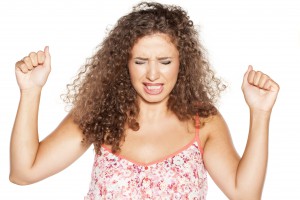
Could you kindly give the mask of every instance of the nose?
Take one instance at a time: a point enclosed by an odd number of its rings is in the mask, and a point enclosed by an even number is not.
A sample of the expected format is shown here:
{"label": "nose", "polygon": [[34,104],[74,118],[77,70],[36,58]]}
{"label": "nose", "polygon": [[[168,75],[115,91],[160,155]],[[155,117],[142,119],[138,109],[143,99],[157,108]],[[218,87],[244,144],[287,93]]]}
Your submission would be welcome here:
{"label": "nose", "polygon": [[146,77],[147,79],[153,82],[154,81],[158,79],[159,79],[160,75],[159,71],[159,67],[156,61],[155,60],[151,60],[147,63],[149,63],[148,65]]}

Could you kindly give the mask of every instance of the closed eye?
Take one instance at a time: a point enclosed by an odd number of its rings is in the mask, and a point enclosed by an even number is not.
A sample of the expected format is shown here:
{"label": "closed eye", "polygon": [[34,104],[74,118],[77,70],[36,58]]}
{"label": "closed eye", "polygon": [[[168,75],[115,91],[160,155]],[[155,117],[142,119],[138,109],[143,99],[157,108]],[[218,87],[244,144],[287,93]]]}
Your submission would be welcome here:
{"label": "closed eye", "polygon": [[138,65],[141,65],[146,63],[143,61],[134,60],[136,61],[134,63]]}
{"label": "closed eye", "polygon": [[167,65],[171,63],[171,61],[162,61],[161,64]]}

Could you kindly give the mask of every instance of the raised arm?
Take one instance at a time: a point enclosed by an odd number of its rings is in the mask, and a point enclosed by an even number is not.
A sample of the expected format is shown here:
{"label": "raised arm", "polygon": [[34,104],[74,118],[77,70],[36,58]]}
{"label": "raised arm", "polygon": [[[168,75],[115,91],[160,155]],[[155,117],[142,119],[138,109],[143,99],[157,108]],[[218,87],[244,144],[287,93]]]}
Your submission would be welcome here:
{"label": "raised arm", "polygon": [[17,184],[24,185],[34,183],[50,176],[62,170],[71,164],[87,150],[90,145],[82,145],[83,133],[73,121],[71,115],[68,115],[54,131],[40,143],[38,133],[38,114],[41,92],[51,70],[51,59],[48,46],[43,51],[33,52],[16,63],[15,74],[20,90],[20,101],[11,137],[10,154],[10,181]]}
{"label": "raised arm", "polygon": [[204,148],[204,161],[208,171],[213,179],[220,188],[227,196],[230,200],[259,200],[261,198],[266,172],[268,156],[268,143],[269,125],[272,108],[276,100],[279,89],[279,85],[269,77],[261,72],[254,71],[250,65],[244,76],[242,87],[245,99],[249,107],[250,113],[250,121],[248,141],[241,159],[236,152],[232,143],[231,137],[225,121],[220,114],[214,117],[202,130],[207,134],[207,139]]}

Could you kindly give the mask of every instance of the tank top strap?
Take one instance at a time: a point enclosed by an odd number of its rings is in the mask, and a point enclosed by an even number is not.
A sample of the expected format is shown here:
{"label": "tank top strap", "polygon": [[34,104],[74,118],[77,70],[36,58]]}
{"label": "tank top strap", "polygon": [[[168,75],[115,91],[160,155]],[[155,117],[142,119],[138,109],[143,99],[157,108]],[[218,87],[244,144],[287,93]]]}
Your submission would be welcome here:
{"label": "tank top strap", "polygon": [[200,118],[198,114],[195,116],[195,132],[196,136],[195,137],[198,144],[199,149],[202,155],[203,155],[203,147],[202,147],[199,135],[200,133]]}
{"label": "tank top strap", "polygon": [[200,127],[200,121],[198,113],[195,117],[195,131],[197,139],[199,139],[199,135],[200,129],[199,131]]}

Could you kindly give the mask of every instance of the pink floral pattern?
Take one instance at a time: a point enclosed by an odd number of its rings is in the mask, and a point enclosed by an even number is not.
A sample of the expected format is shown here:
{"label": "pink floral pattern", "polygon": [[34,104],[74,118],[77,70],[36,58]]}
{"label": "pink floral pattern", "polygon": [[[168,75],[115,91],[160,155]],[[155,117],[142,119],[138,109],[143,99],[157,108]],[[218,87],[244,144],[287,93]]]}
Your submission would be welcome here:
{"label": "pink floral pattern", "polygon": [[146,165],[139,164],[118,156],[111,153],[109,149],[102,147],[102,156],[96,155],[94,163],[89,191],[84,200],[115,199],[133,200],[136,199],[157,199],[161,200],[170,199],[182,199],[205,200],[207,191],[207,173],[202,158],[202,150],[198,143],[198,137],[196,137],[192,142],[176,153],[161,161],[152,164]]}

